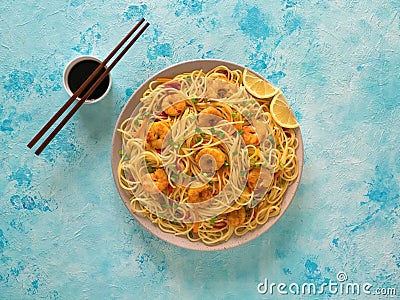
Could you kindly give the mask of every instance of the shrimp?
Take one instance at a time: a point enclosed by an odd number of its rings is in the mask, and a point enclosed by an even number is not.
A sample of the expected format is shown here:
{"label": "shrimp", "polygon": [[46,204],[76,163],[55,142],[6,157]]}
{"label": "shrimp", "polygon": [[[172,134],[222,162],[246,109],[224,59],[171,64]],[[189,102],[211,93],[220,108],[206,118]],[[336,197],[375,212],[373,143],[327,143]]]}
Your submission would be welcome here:
{"label": "shrimp", "polygon": [[246,218],[246,212],[244,207],[241,207],[240,209],[233,211],[227,214],[227,221],[228,225],[235,226],[235,227],[240,226],[243,224]]}
{"label": "shrimp", "polygon": [[198,118],[199,126],[204,127],[213,126],[217,124],[223,117],[223,115],[219,110],[214,107],[210,106],[202,110],[199,114]]}
{"label": "shrimp", "polygon": [[266,176],[260,178],[261,168],[257,168],[250,170],[248,177],[247,185],[250,190],[250,191],[254,191],[256,187],[256,186],[258,182],[258,188],[260,189],[264,189],[268,188],[271,182],[272,178],[271,174],[268,172],[262,174]]}
{"label": "shrimp", "polygon": [[155,194],[161,191],[163,191],[167,188],[169,183],[168,181],[168,177],[164,169],[160,168],[153,173],[148,173],[142,176],[141,182],[144,190],[152,194]]}
{"label": "shrimp", "polygon": [[212,198],[213,197],[213,193],[212,189],[209,185],[206,185],[202,186],[193,188],[189,188],[188,193],[188,202],[191,203],[198,203],[203,202]]}
{"label": "shrimp", "polygon": [[243,126],[243,132],[242,136],[244,141],[247,145],[259,145],[259,143],[260,143],[256,132],[253,126]]}
{"label": "shrimp", "polygon": [[159,122],[154,122],[147,133],[147,138],[146,140],[148,144],[152,147],[156,149],[161,149],[162,147],[163,141],[169,130],[169,129],[165,122],[161,121],[157,121]]}
{"label": "shrimp", "polygon": [[182,95],[177,93],[172,93],[174,94],[170,94],[166,95],[162,101],[161,105],[163,110],[167,115],[172,116],[177,116],[181,114],[186,108],[186,103],[184,98]]}
{"label": "shrimp", "polygon": [[210,147],[208,148],[204,148],[199,151],[196,156],[195,159],[198,165],[199,165],[203,172],[212,172],[221,168],[224,164],[226,159],[225,154],[218,148],[214,147]]}

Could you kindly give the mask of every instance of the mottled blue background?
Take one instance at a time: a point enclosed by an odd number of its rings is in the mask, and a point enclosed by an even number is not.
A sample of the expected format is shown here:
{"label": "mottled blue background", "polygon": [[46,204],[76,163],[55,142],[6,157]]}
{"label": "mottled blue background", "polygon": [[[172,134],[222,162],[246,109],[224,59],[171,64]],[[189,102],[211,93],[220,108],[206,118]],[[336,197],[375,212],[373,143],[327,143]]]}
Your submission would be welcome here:
{"label": "mottled blue background", "polygon": [[[271,282],[321,284],[335,279],[338,272],[346,272],[349,282],[370,283],[376,288],[395,288],[400,295],[400,235],[399,231],[400,171],[399,137],[400,117],[400,2],[396,0],[371,1],[339,0],[226,1],[222,0],[135,1],[107,0],[1,1],[0,18],[0,299],[136,299],[140,296],[146,299],[257,299],[294,298],[289,295],[259,295],[256,286],[266,278]],[[282,219],[268,232],[256,240],[241,247],[222,252],[202,253],[176,248],[150,235],[129,215],[115,188],[110,167],[110,151],[113,128],[121,109],[135,89],[152,74],[174,63],[197,58],[226,59],[252,68],[282,88],[294,109],[301,124],[305,147],[305,166],[300,187],[292,205]],[[146,33],[113,71],[113,88],[105,101],[89,106],[84,106],[40,156],[36,157],[25,145],[68,97],[62,86],[62,72],[67,62],[78,55],[89,54],[103,58],[142,16],[152,23]],[[346,297],[326,293],[317,297],[341,299]],[[368,299],[361,295],[351,298]]]}

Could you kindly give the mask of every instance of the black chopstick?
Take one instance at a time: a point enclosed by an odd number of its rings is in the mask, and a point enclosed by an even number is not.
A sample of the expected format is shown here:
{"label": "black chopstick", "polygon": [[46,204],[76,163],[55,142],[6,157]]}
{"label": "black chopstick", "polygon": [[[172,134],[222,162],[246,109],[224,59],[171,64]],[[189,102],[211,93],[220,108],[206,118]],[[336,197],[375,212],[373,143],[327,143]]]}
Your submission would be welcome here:
{"label": "black chopstick", "polygon": [[[129,39],[143,23],[145,19],[141,19],[134,27],[97,68],[93,72],[89,77],[73,95],[45,125],[29,143],[27,147],[32,148],[57,120],[68,108],[86,87],[88,87],[96,76]],[[149,25],[148,21],[144,26],[134,37],[111,64],[106,69],[104,73],[92,84],[90,88],[80,100],[75,105],[62,121],[60,123],[50,134],[34,153],[38,156],[49,143],[83,104],[85,101],[100,84],[103,80],[131,47],[141,35],[142,35]]]}

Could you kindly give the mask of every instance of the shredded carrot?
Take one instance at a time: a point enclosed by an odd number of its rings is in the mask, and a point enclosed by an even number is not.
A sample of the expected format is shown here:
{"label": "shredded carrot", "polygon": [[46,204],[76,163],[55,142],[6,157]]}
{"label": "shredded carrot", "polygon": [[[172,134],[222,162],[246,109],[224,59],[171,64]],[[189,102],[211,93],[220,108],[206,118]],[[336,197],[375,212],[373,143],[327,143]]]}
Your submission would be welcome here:
{"label": "shredded carrot", "polygon": [[196,234],[198,233],[199,226],[199,222],[195,222],[193,226],[193,233]]}
{"label": "shredded carrot", "polygon": [[283,172],[282,171],[278,171],[278,172],[274,174],[274,180],[276,180]]}
{"label": "shredded carrot", "polygon": [[[196,234],[198,233],[199,227],[200,222],[194,222],[193,227],[193,233]],[[196,208],[194,211],[194,217],[195,221],[199,219],[198,212]]]}
{"label": "shredded carrot", "polygon": [[171,80],[170,78],[166,78],[160,77],[161,78],[157,78],[156,81],[159,82],[167,82]]}

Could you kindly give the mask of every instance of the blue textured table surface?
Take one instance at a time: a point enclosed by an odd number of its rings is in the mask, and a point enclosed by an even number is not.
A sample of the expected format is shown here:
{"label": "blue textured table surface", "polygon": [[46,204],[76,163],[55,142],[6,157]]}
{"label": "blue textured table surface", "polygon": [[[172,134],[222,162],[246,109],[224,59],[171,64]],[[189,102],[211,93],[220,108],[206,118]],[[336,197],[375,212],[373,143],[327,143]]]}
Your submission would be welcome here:
{"label": "blue textured table surface", "polygon": [[[28,1],[2,1],[0,15],[0,275],[0,299],[208,299],[345,298],[370,299],[400,297],[400,278],[400,156],[398,147],[400,120],[400,4],[399,0],[365,1],[329,0],[235,1],[214,0],[142,1],[131,2],[121,1],[70,0]],[[131,217],[119,197],[112,178],[110,158],[111,139],[115,122],[123,106],[136,88],[152,74],[177,62],[200,58],[226,59],[252,68],[280,87],[286,94],[301,124],[305,147],[304,173],[298,192],[288,211],[270,231],[246,245],[226,251],[206,253],[184,250],[168,244],[149,234]],[[97,104],[84,106],[38,158],[25,145],[68,98],[62,86],[62,72],[67,62],[77,56],[88,53],[103,59],[141,17],[145,17],[152,25],[112,72],[114,86],[106,99]],[[314,285],[318,290],[311,297],[306,289]],[[360,288],[352,293],[348,283]]]}

